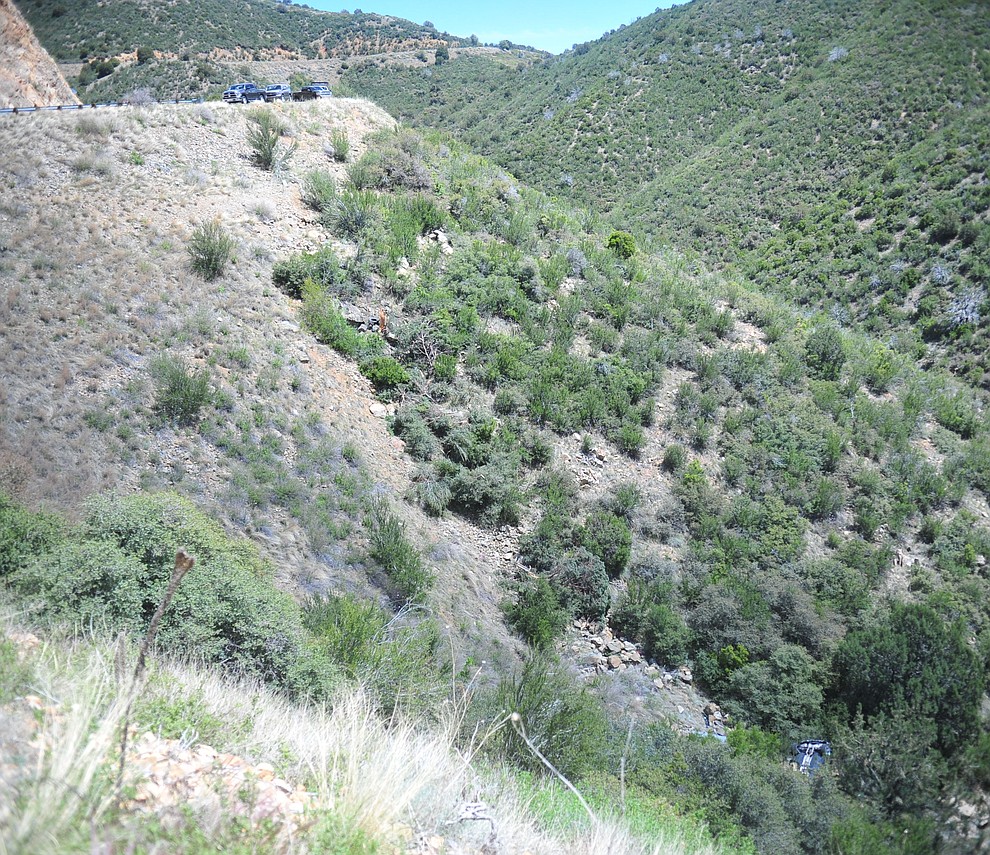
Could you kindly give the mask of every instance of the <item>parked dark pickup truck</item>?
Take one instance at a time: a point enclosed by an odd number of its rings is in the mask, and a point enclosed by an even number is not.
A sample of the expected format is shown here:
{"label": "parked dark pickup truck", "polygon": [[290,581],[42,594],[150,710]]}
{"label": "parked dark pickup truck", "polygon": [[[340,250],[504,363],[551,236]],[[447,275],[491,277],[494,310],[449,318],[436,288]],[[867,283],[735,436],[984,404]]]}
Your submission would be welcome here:
{"label": "parked dark pickup truck", "polygon": [[260,88],[253,83],[239,83],[231,86],[224,92],[222,96],[224,101],[230,103],[247,103],[253,101],[265,101],[265,90]]}
{"label": "parked dark pickup truck", "polygon": [[308,100],[320,98],[333,98],[332,90],[327,82],[315,82],[310,85],[304,87],[298,92],[293,94],[293,100]]}

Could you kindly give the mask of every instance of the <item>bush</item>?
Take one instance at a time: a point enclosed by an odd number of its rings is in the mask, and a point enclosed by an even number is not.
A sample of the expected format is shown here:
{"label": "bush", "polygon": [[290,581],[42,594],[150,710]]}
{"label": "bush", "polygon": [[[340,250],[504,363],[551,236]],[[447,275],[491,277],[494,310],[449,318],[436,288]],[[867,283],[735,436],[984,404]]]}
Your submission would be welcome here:
{"label": "bush", "polygon": [[351,327],[340,311],[335,302],[320,286],[311,280],[306,280],[303,285],[302,292],[303,301],[302,316],[303,325],[320,341],[347,356],[356,356],[362,347],[361,335]]}
{"label": "bush", "polygon": [[961,620],[948,625],[930,606],[915,604],[895,605],[888,616],[877,623],[849,633],[837,650],[834,661],[836,678],[832,691],[833,697],[847,708],[850,722],[860,709],[868,725],[873,717],[903,715],[917,721],[919,725],[929,721],[934,727],[935,746],[947,755],[963,745],[978,731],[980,699],[983,691],[983,673],[975,653],[968,645],[966,626]]}
{"label": "bush", "polygon": [[332,175],[323,170],[314,170],[307,173],[302,183],[301,196],[304,203],[314,210],[322,213],[330,208],[337,198],[336,183]]}
{"label": "bush", "polygon": [[581,547],[564,555],[555,563],[552,573],[552,579],[559,593],[560,601],[570,613],[577,617],[596,622],[603,620],[608,609],[610,598],[609,594],[608,577],[601,559]]}
{"label": "bush", "polygon": [[387,588],[393,602],[399,605],[409,602],[422,603],[434,583],[434,576],[425,566],[420,554],[407,538],[405,524],[397,517],[384,500],[379,498],[373,502],[367,521],[370,531],[371,557],[380,564],[387,577]]}
{"label": "bush", "polygon": [[180,358],[162,354],[152,360],[150,368],[155,388],[154,410],[161,418],[181,426],[189,426],[198,421],[202,408],[213,402],[214,396],[210,383],[208,370],[204,367],[194,371]]}
{"label": "bush", "polygon": [[416,460],[427,461],[433,458],[439,452],[439,444],[427,425],[422,415],[417,409],[410,407],[404,407],[397,412],[391,426],[394,434],[404,441],[407,453]]}
{"label": "bush", "polygon": [[632,257],[635,253],[636,249],[634,237],[627,232],[615,230],[611,233],[607,241],[607,247],[622,259],[627,259]]}
{"label": "bush", "polygon": [[28,692],[32,683],[32,669],[26,662],[22,661],[16,644],[4,636],[0,636],[0,705],[5,705]]}
{"label": "bush", "polygon": [[692,635],[683,620],[673,607],[671,586],[667,583],[645,581],[634,578],[611,612],[610,623],[619,635],[639,642],[643,647],[644,656],[656,662],[670,666],[682,664],[687,659],[687,647]]}
{"label": "bush", "polygon": [[356,238],[366,231],[377,221],[379,213],[378,199],[375,193],[369,190],[349,189],[342,194],[325,213],[324,220],[328,227],[347,237]]}
{"label": "bush", "polygon": [[811,374],[816,378],[822,380],[834,381],[839,379],[841,370],[846,358],[844,345],[841,335],[838,330],[831,326],[823,326],[815,329],[808,338],[805,347],[805,361]]}
{"label": "bush", "polygon": [[349,295],[353,289],[348,287],[348,273],[332,249],[326,247],[314,253],[301,253],[275,263],[272,270],[272,283],[290,297],[298,299],[302,297],[303,288],[307,280],[311,280],[323,290],[336,295]]}
{"label": "bush", "polygon": [[516,598],[503,606],[509,626],[535,648],[549,648],[570,622],[567,610],[562,607],[557,593],[545,578],[539,577],[531,583],[520,585],[516,593]]}
{"label": "bush", "polygon": [[632,533],[626,520],[608,511],[596,511],[589,515],[579,534],[581,540],[586,549],[602,561],[606,572],[610,578],[617,578],[625,568],[629,559],[632,541]]}
{"label": "bush", "polygon": [[270,109],[262,108],[249,115],[249,120],[252,124],[248,131],[248,143],[252,151],[252,158],[255,164],[264,170],[277,173],[285,168],[299,145],[295,142],[287,148],[281,146],[281,136],[286,132],[286,127],[279,117]]}
{"label": "bush", "polygon": [[398,388],[409,383],[410,375],[403,366],[391,357],[378,355],[363,361],[360,365],[361,373],[370,380],[379,396],[385,398],[391,398]]}
{"label": "bush", "polygon": [[453,510],[475,519],[483,525],[493,527],[499,525],[515,525],[519,522],[523,496],[518,484],[515,461],[501,455],[490,462],[473,469],[460,468],[450,481],[451,499],[450,505]]}
{"label": "bush", "polygon": [[633,458],[638,458],[646,444],[646,435],[640,426],[634,424],[624,423],[615,431],[610,433],[610,438],[621,452]]}
{"label": "bush", "polygon": [[414,623],[390,615],[374,602],[345,594],[316,597],[306,602],[303,609],[303,624],[311,634],[319,656],[327,662],[332,671],[358,683],[375,698],[383,712],[392,713],[399,702],[408,707],[409,698],[425,697],[444,689],[438,684],[443,675],[435,660],[440,637],[435,621],[425,620]]}
{"label": "bush", "polygon": [[945,394],[938,397],[935,402],[934,413],[936,421],[944,427],[955,432],[964,438],[971,438],[976,432],[980,423],[980,419],[972,405],[972,396],[961,391],[954,394]]}
{"label": "bush", "polygon": [[162,621],[157,644],[163,651],[221,664],[234,671],[291,686],[291,672],[299,656],[302,637],[298,610],[290,598],[273,587],[271,570],[250,542],[230,540],[218,525],[196,510],[189,501],[172,494],[140,494],[128,497],[106,496],[89,501],[81,536],[37,558],[12,576],[12,585],[22,596],[38,601],[42,617],[89,626],[91,621],[143,634],[168,583],[177,549],[183,548],[196,559],[196,566],[184,579]]}
{"label": "bush", "polygon": [[[510,713],[517,713],[527,736],[545,757],[564,775],[575,781],[585,773],[604,767],[606,738],[608,731],[607,720],[599,701],[577,683],[556,661],[537,653],[528,658],[519,674],[503,678],[492,696],[486,699],[493,718],[501,719]],[[509,725],[505,724],[488,743],[499,755],[521,767],[539,773],[546,773],[545,767]]]}
{"label": "bush", "polygon": [[346,163],[350,150],[350,145],[348,136],[346,130],[342,129],[338,129],[330,132],[329,143],[332,150],[333,159],[337,162],[342,163]]}
{"label": "bush", "polygon": [[236,245],[234,240],[218,220],[213,220],[198,227],[194,230],[189,248],[189,252],[193,269],[208,281],[213,281],[223,274],[227,265],[232,259]]}
{"label": "bush", "polygon": [[669,473],[675,473],[681,470],[685,466],[687,455],[685,449],[680,444],[675,444],[668,447],[665,450],[662,462],[662,468]]}
{"label": "bush", "polygon": [[4,579],[37,556],[52,551],[64,538],[64,525],[61,519],[53,514],[33,512],[17,504],[0,491],[0,580]]}

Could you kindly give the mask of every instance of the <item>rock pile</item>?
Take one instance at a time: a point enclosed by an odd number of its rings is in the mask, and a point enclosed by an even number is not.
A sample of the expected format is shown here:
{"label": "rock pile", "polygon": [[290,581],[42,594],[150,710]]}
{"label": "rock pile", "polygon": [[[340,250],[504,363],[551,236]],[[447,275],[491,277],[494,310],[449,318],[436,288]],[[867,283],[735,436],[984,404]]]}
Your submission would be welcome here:
{"label": "rock pile", "polygon": [[571,645],[571,652],[575,654],[579,665],[592,668],[598,673],[609,671],[623,671],[632,666],[645,664],[639,645],[616,638],[608,627],[598,630],[591,624],[585,621],[578,621],[573,624],[578,636]]}
{"label": "rock pile", "polygon": [[241,757],[218,752],[206,745],[188,748],[175,740],[162,739],[149,732],[142,735],[128,755],[128,777],[136,789],[130,808],[159,814],[188,807],[210,813],[224,812],[246,817],[252,824],[264,822],[283,824],[296,828],[303,822],[304,811],[311,804],[312,796],[275,775],[274,767],[267,763],[251,764]]}
{"label": "rock pile", "polygon": [[575,621],[566,647],[579,669],[588,677],[605,674],[619,675],[623,673],[628,690],[641,697],[648,693],[655,699],[656,709],[661,710],[678,732],[705,734],[724,740],[728,726],[728,717],[717,704],[704,697],[694,685],[693,673],[689,667],[683,665],[671,671],[644,657],[640,646],[616,636],[608,626],[601,627],[585,621]]}

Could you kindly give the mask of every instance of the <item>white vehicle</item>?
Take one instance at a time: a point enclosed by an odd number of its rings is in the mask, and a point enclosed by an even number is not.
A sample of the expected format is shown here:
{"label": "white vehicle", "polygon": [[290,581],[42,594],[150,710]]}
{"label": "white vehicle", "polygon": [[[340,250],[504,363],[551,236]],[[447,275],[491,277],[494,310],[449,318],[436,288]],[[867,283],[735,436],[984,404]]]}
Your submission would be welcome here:
{"label": "white vehicle", "polygon": [[292,92],[289,84],[283,83],[269,84],[265,89],[265,101],[269,102],[273,102],[277,100],[287,101],[292,100]]}

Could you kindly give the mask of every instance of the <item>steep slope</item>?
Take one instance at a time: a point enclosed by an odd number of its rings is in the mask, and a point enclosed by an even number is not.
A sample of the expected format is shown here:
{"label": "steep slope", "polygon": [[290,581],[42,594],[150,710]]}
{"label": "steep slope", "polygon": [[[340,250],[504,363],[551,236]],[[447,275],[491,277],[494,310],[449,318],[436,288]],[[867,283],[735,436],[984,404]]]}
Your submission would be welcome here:
{"label": "steep slope", "polygon": [[[941,796],[987,780],[980,707],[990,636],[988,583],[990,459],[983,413],[956,378],[908,360],[891,346],[711,273],[673,250],[654,252],[594,214],[532,190],[452,139],[403,130],[368,102],[343,101],[256,109],[214,105],[9,117],[0,127],[5,147],[24,154],[3,164],[2,327],[1,479],[22,501],[45,499],[78,516],[81,524],[47,547],[45,533],[62,528],[1,501],[4,584],[44,615],[141,625],[120,603],[150,616],[167,549],[196,538],[204,572],[168,638],[300,694],[325,698],[328,685],[362,665],[392,698],[438,716],[437,683],[486,687],[467,732],[519,711],[531,740],[566,774],[614,802],[631,786],[661,813],[668,802],[704,818],[720,838],[776,855],[820,851],[823,839],[861,840],[861,851],[897,850],[905,830],[931,845],[956,809]],[[381,661],[409,621],[429,632],[422,641],[434,666],[424,698]],[[810,781],[784,766],[782,745],[821,734],[833,739],[836,775]],[[682,734],[702,727],[702,712],[677,709],[696,681],[731,718],[727,745]],[[544,768],[527,744],[506,733],[486,747],[501,759],[534,773]],[[189,503],[150,492],[177,490],[260,548],[265,564],[242,543],[231,545]],[[236,598],[235,618],[208,604],[264,583],[269,609]],[[583,693],[552,664],[552,646],[595,692]],[[595,624],[597,642],[572,635],[572,617]],[[295,601],[269,589],[270,568]],[[111,489],[123,494],[84,502],[87,493]]]}
{"label": "steep slope", "polygon": [[740,265],[760,286],[818,309],[833,310],[838,321],[896,333],[906,353],[930,344],[979,384],[988,378],[985,279],[990,261],[986,151],[990,86],[990,15],[986,5],[954,0],[933,5],[912,0],[861,0],[851,3],[700,0],[660,12],[546,63],[511,72],[477,61],[452,63],[432,74],[383,74],[368,66],[347,73],[347,83],[409,121],[452,129],[526,181],[559,195],[606,206],[616,220],[715,259]]}
{"label": "steep slope", "polygon": [[73,104],[79,102],[51,58],[41,46],[31,29],[12,0],[0,0],[0,107],[44,106],[52,104]]}

